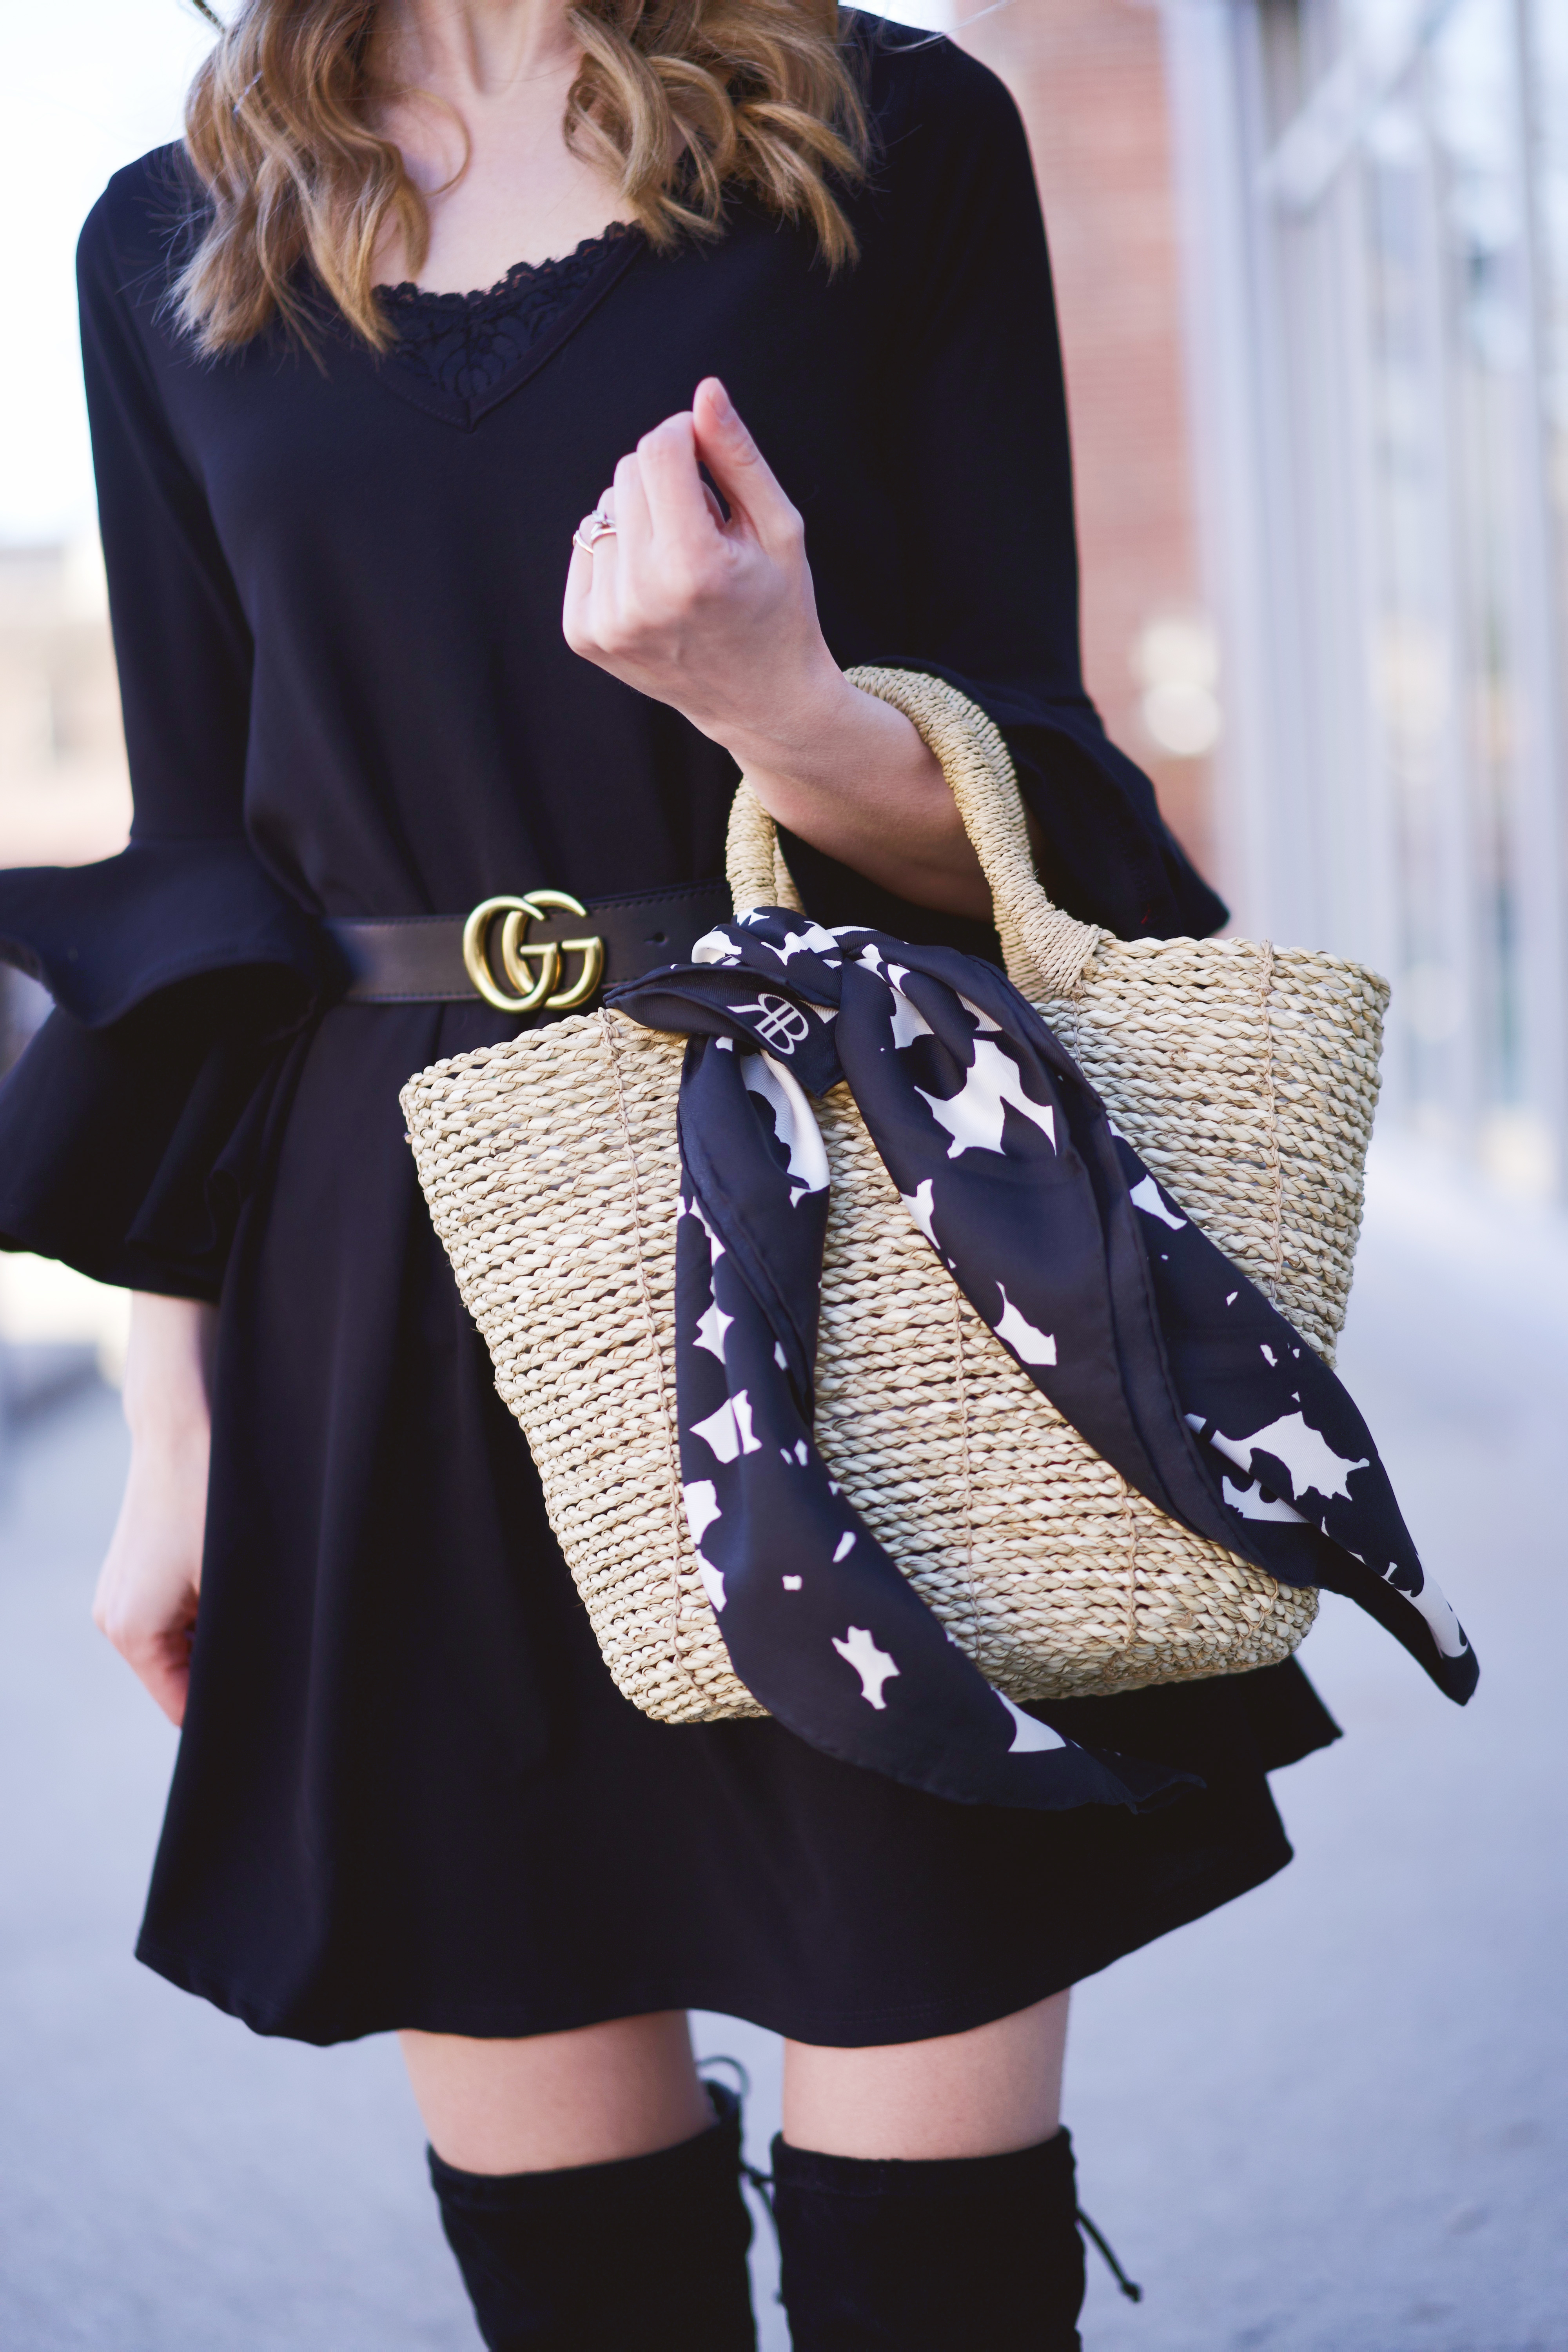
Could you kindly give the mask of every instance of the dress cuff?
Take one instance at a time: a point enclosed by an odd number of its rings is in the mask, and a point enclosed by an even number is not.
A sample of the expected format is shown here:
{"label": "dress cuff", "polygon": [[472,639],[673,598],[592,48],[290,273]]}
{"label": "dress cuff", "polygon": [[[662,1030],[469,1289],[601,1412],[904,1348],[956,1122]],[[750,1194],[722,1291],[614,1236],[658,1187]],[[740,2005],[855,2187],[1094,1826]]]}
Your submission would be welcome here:
{"label": "dress cuff", "polygon": [[78,867],[44,867],[0,872],[0,957],[41,982],[62,1011],[94,1030],[116,1022],[145,1000],[195,975],[246,968],[269,968],[314,996],[328,983],[330,971],[319,926],[270,879],[243,838],[136,842],[110,859]]}
{"label": "dress cuff", "polygon": [[243,842],[140,843],[99,866],[0,873],[0,955],[43,982],[57,1005],[0,1088],[0,1246],[58,1257],[101,1282],[198,1298],[216,1297],[234,1226],[292,1039],[321,1002],[341,987],[313,922],[270,881]]}

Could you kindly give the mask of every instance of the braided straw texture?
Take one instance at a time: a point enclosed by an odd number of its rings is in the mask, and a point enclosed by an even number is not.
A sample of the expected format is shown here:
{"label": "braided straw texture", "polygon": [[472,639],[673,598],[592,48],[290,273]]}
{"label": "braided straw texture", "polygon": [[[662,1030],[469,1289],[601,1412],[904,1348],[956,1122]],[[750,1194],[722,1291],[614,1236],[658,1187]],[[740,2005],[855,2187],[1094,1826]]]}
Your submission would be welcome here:
{"label": "braided straw texture", "polygon": [[[401,1097],[432,1218],[540,1471],[551,1519],[618,1687],[662,1721],[711,1720],[763,1712],[734,1675],[699,1578],[681,1506],[675,1402],[673,1290],[679,1176],[675,1119],[683,1044],[603,1009],[435,1066],[411,1080]],[[982,1671],[1016,1700],[1097,1694],[1269,1664],[1293,1650],[1316,1615],[1316,1593],[1293,1590],[1176,1525],[1134,1491],[1061,1418],[981,1322],[907,1216],[846,1087],[816,1106],[833,1176],[823,1286],[816,1441],[847,1497]],[[1122,942],[1052,909],[1035,878],[1006,750],[988,719],[944,683],[910,673],[855,672],[855,682],[903,708],[942,760],[991,884],[1009,969],[1104,1095],[1113,1118],[1175,1196],[1327,1356],[1342,1325],[1361,1209],[1361,1171],[1374,1100],[1384,983],[1338,959],[1236,942]],[[737,908],[788,902],[773,823],[742,786],[731,824],[730,870]]]}

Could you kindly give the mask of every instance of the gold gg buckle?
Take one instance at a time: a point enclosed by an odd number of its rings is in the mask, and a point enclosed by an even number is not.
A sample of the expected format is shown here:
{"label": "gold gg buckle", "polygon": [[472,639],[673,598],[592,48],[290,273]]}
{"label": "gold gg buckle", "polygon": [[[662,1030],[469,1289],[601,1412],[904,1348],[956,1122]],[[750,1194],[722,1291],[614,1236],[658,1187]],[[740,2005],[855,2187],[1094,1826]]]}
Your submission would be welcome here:
{"label": "gold gg buckle", "polygon": [[[588,909],[569,894],[542,887],[523,896],[498,896],[480,902],[466,919],[462,939],[462,957],[467,972],[477,992],[497,1010],[516,1014],[541,1008],[568,1011],[586,1002],[600,982],[605,961],[604,940],[595,935],[559,941],[529,942],[524,934],[531,921],[546,921],[552,911],[587,919]],[[500,966],[517,994],[509,996],[496,982],[489,961],[489,934],[496,916],[504,915],[500,937]],[[563,956],[582,955],[582,971],[569,987],[559,989]],[[537,958],[537,976],[529,966]]]}

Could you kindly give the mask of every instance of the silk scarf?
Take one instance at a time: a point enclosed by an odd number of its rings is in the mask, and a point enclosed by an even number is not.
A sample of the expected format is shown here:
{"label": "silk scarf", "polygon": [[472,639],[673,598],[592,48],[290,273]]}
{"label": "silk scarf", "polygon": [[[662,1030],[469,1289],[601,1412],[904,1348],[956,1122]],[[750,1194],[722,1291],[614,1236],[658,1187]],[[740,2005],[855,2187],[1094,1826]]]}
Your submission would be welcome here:
{"label": "silk scarf", "polygon": [[1288,1583],[1347,1593],[1397,1636],[1452,1699],[1468,1699],[1479,1668],[1456,1615],[1423,1569],[1363,1419],[1342,1385],[1303,1339],[1153,1180],[1049,1027],[994,966],[952,950],[764,908],[707,934],[684,965],[616,989],[607,1002],[648,1027],[688,1034],[678,1114],[682,1184],[676,1281],[678,1418],[685,1507],[704,1585],[738,1675],[773,1717],[821,1750],[952,1801],[1051,1809],[1109,1801],[1142,1809],[1178,1795],[1192,1775],[1073,1742],[1054,1727],[1049,1702],[1019,1706],[985,1681],[851,1507],[813,1442],[814,1380],[830,1171],[810,1099],[845,1080],[910,1216],[996,1339],[1089,1444],[1164,1513]]}

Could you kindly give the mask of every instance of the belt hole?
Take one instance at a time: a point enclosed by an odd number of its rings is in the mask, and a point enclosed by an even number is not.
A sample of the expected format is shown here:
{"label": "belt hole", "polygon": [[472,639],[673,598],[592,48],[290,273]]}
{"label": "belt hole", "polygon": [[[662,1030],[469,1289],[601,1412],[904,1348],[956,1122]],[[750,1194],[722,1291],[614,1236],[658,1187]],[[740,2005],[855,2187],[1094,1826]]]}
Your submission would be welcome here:
{"label": "belt hole", "polygon": [[648,936],[646,944],[665,944],[668,937],[662,930]]}

